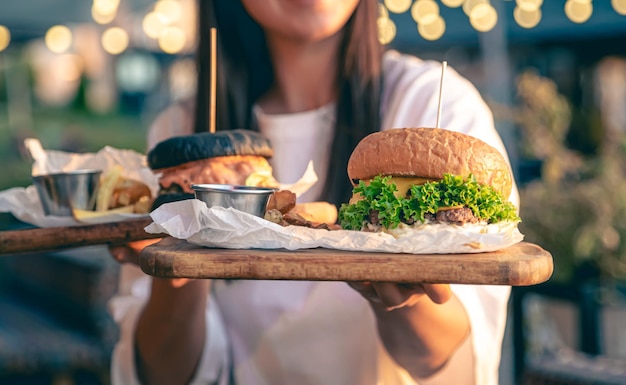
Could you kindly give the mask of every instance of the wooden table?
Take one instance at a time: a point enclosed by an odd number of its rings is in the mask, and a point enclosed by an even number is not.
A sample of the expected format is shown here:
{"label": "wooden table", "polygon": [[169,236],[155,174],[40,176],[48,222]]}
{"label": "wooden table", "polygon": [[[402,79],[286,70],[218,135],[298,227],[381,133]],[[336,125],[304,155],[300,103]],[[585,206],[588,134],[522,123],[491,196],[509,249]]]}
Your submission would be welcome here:
{"label": "wooden table", "polygon": [[472,254],[437,254],[429,255],[373,253],[333,250],[320,248],[292,251],[281,249],[274,250],[248,249],[244,250],[207,248],[193,245],[183,240],[166,238],[161,241],[145,248],[140,256],[140,266],[146,274],[164,278],[199,278],[297,280],[350,281],[383,281],[409,283],[427,282],[433,283],[480,284],[524,286],[538,284],[549,279],[553,270],[553,263],[551,254],[537,245],[523,242],[495,252]]}

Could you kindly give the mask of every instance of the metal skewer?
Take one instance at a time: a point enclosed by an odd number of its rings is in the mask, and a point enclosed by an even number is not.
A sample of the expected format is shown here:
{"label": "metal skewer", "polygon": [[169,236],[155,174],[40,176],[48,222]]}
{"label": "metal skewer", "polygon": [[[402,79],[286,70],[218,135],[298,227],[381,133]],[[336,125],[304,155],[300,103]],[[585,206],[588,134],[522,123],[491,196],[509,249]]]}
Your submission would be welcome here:
{"label": "metal skewer", "polygon": [[217,52],[216,47],[216,36],[217,32],[215,27],[210,28],[210,98],[209,126],[210,133],[215,133],[216,129],[216,56]]}

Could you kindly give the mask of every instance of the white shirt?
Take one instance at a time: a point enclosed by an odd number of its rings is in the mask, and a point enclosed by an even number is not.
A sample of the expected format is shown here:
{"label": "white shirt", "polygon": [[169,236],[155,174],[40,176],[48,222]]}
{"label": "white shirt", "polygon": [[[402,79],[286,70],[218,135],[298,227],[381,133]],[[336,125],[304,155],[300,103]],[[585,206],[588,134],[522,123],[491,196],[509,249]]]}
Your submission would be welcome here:
{"label": "white shirt", "polygon": [[[214,281],[207,313],[207,333],[203,355],[193,384],[227,384],[226,374],[231,368],[237,385],[317,384],[332,385],[412,385],[416,382],[388,356],[378,337],[374,318],[368,303],[344,282],[272,281],[219,281]],[[464,305],[470,321],[471,336],[440,372],[421,384],[463,384],[496,385],[510,288],[506,286],[452,285],[453,292]],[[276,177],[281,182],[289,183],[301,176],[309,161],[313,159],[319,177],[323,182],[330,155],[329,150],[332,134],[334,105],[299,114],[274,116],[255,110],[261,132],[271,139],[275,154],[272,161]],[[385,54],[382,114],[382,129],[405,127],[434,127],[436,120],[441,65],[435,62],[427,62],[391,51]],[[139,384],[135,374],[133,344],[134,328],[141,308],[148,298],[150,280],[135,267],[124,265],[122,271],[119,294],[110,302],[112,311],[121,328],[121,336],[113,354],[111,371],[113,384]],[[446,74],[440,127],[473,135],[497,148],[506,156],[504,147],[494,127],[492,115],[474,87],[450,68]],[[316,189],[307,193],[305,200],[319,200],[320,190]],[[170,131],[150,136],[154,142],[171,135]],[[518,205],[517,190],[515,186],[510,199]]]}

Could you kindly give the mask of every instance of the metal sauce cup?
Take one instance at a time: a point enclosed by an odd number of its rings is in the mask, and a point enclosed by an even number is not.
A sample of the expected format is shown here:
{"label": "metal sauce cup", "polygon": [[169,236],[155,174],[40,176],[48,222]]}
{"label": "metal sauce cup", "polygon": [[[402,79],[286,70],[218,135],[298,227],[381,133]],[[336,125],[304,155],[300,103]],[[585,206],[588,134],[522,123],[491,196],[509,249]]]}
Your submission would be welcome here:
{"label": "metal sauce cup", "polygon": [[35,176],[32,177],[32,182],[36,189],[44,211],[45,215],[66,216],[71,216],[73,208],[85,210],[94,210],[96,202],[97,193],[100,182],[101,170],[78,170],[66,172]]}
{"label": "metal sauce cup", "polygon": [[190,187],[194,190],[194,194],[196,198],[206,203],[208,207],[218,206],[227,208],[231,207],[243,212],[262,217],[265,215],[266,206],[271,195],[277,189],[273,188],[244,186],[217,184],[195,184]]}

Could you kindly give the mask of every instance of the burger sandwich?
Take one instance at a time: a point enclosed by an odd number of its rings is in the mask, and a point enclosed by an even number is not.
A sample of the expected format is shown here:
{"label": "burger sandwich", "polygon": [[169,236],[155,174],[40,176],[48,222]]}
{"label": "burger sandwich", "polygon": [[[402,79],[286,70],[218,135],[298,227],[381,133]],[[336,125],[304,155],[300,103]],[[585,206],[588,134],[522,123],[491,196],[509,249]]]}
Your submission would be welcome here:
{"label": "burger sandwich", "polygon": [[207,132],[169,138],[157,144],[147,155],[148,166],[159,176],[160,191],[153,207],[157,207],[162,203],[179,200],[193,198],[192,184],[202,184],[206,183],[240,185],[263,187],[279,187],[272,175],[272,169],[268,161],[273,155],[273,150],[268,139],[256,132],[250,130],[238,129],[213,133]]}
{"label": "burger sandwich", "polygon": [[372,133],[360,141],[349,158],[347,173],[354,187],[351,201],[341,206],[338,214],[339,222],[344,229],[375,232],[386,232],[398,237],[410,236],[416,232],[432,226],[462,226],[469,224],[480,227],[498,223],[516,223],[520,221],[516,208],[508,199],[511,192],[513,179],[509,164],[499,151],[486,143],[472,136],[443,129],[427,128],[401,128]]}

